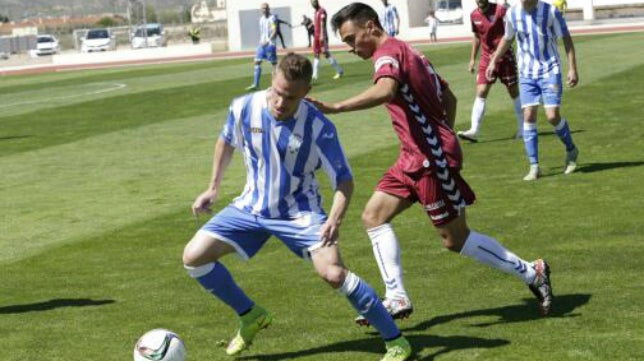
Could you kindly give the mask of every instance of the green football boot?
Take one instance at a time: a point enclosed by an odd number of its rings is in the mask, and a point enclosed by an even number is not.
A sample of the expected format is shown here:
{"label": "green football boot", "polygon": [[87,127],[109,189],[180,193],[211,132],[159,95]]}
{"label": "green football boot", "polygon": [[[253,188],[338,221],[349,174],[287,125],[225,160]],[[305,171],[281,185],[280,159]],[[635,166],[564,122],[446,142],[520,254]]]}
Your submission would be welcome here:
{"label": "green football boot", "polygon": [[235,337],[230,342],[226,350],[226,354],[230,356],[236,356],[249,347],[256,335],[259,331],[268,327],[272,321],[272,317],[268,311],[257,305],[255,305],[248,313],[240,317],[240,327]]}
{"label": "green football boot", "polygon": [[386,342],[386,347],[387,351],[385,355],[380,361],[405,361],[411,356],[412,352],[411,346],[407,340],[401,336],[393,340]]}

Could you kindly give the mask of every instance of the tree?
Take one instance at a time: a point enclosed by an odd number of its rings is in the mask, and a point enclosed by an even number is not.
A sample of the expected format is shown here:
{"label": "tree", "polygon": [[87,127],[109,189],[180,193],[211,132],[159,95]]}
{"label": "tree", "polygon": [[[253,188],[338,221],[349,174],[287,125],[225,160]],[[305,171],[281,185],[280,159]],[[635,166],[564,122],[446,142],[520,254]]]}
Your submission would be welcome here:
{"label": "tree", "polygon": [[107,16],[103,16],[96,24],[102,27],[113,27],[116,25],[116,21],[111,17]]}
{"label": "tree", "polygon": [[146,10],[146,22],[149,23],[156,23],[158,22],[158,18],[157,16],[155,7],[151,5],[146,5],[145,12]]}

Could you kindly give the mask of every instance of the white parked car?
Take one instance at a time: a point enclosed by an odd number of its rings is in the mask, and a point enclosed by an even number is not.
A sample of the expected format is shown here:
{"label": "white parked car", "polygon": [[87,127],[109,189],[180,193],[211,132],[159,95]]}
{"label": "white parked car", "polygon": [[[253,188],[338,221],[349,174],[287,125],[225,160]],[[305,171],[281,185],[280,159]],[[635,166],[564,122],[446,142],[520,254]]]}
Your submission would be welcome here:
{"label": "white parked car", "polygon": [[137,28],[132,37],[131,44],[133,48],[158,47],[166,46],[167,44],[166,34],[164,29],[162,25],[157,23],[146,24],[145,28],[142,26]]}
{"label": "white parked car", "polygon": [[88,30],[85,36],[81,39],[82,43],[81,48],[81,52],[85,53],[92,52],[105,51],[112,50],[116,50],[116,41],[115,37],[109,29],[103,29],[94,29]]}
{"label": "white parked car", "polygon": [[48,55],[57,54],[60,49],[58,40],[52,35],[47,34],[37,35],[37,40],[35,52],[38,55]]}
{"label": "white parked car", "polygon": [[463,19],[462,0],[441,0],[437,2],[435,13],[435,18],[441,23],[463,23]]}

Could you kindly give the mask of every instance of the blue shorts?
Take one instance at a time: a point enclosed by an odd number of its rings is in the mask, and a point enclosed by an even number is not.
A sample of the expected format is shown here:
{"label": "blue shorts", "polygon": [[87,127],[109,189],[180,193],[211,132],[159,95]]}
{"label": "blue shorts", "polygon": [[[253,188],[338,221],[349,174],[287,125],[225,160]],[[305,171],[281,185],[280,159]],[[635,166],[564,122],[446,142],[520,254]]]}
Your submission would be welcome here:
{"label": "blue shorts", "polygon": [[256,54],[255,61],[259,61],[266,60],[272,64],[276,64],[277,62],[276,45],[272,44],[262,45],[258,46]]}
{"label": "blue shorts", "polygon": [[310,252],[321,246],[320,235],[321,226],[325,223],[327,217],[323,214],[308,212],[297,218],[291,219],[274,219],[260,217],[239,209],[234,206],[229,205],[209,220],[199,231],[207,234],[232,246],[243,260],[248,260],[256,254],[271,236],[277,237],[293,252],[298,256],[306,259],[310,259]]}
{"label": "blue shorts", "polygon": [[561,101],[563,88],[562,77],[560,73],[547,78],[533,79],[520,77],[520,95],[522,107],[538,105],[543,101],[544,107],[558,107],[561,105]]}

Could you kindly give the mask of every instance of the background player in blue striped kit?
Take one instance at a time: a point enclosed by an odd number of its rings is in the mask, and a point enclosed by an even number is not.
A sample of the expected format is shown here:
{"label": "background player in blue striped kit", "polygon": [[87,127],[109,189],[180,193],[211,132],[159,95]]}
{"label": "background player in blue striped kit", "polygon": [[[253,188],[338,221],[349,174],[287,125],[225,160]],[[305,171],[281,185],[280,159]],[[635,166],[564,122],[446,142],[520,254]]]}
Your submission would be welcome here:
{"label": "background player in blue striped kit", "polygon": [[557,39],[562,37],[568,61],[567,86],[574,87],[579,83],[574,45],[563,16],[555,6],[538,0],[521,0],[507,11],[505,21],[505,34],[491,60],[486,72],[487,79],[491,79],[496,64],[503,56],[510,46],[513,39],[517,37],[517,63],[519,68],[520,94],[524,117],[524,131],[523,138],[530,165],[530,169],[524,180],[536,180],[540,175],[538,155],[538,136],[536,124],[537,111],[539,103],[543,102],[547,119],[555,128],[556,133],[565,145],[566,151],[564,174],[571,174],[575,169],[579,151],[573,142],[567,121],[561,117],[559,109],[561,104],[562,88],[562,69],[557,46]]}
{"label": "background player in blue striped kit", "polygon": [[[235,99],[232,103],[227,121],[215,146],[212,177],[207,190],[197,197],[192,207],[194,214],[208,210],[215,200],[224,173],[236,148],[243,154],[247,174],[245,187],[241,195],[204,225],[184,248],[183,261],[188,273],[207,290],[234,310],[240,317],[240,328],[226,349],[227,355],[237,355],[247,348],[257,333],[272,322],[271,314],[253,302],[235,282],[226,268],[219,260],[224,255],[235,252],[244,259],[254,256],[271,236],[275,236],[299,257],[310,258],[316,271],[328,283],[346,297],[356,310],[373,324],[386,343],[387,352],[381,361],[403,361],[411,355],[411,348],[371,287],[343,265],[338,246],[338,232],[353,191],[353,175],[339,141],[335,126],[309,102],[303,99],[310,89],[313,65],[301,55],[289,54],[279,64],[270,88]],[[315,171],[322,167],[335,190],[332,205],[328,217],[322,208]]]}
{"label": "background player in blue striped kit", "polygon": [[393,4],[389,4],[389,0],[382,0],[384,7],[383,11],[380,15],[380,21],[383,28],[389,36],[394,37],[398,35],[399,33],[400,20],[399,15],[397,9]]}
{"label": "background player in blue striped kit", "polygon": [[262,15],[259,20],[260,37],[254,61],[254,70],[253,83],[245,89],[249,91],[258,90],[262,71],[261,65],[263,60],[269,61],[272,65],[272,71],[274,74],[277,61],[277,53],[276,38],[279,25],[276,16],[270,13],[270,7],[268,3],[262,3],[260,8]]}

